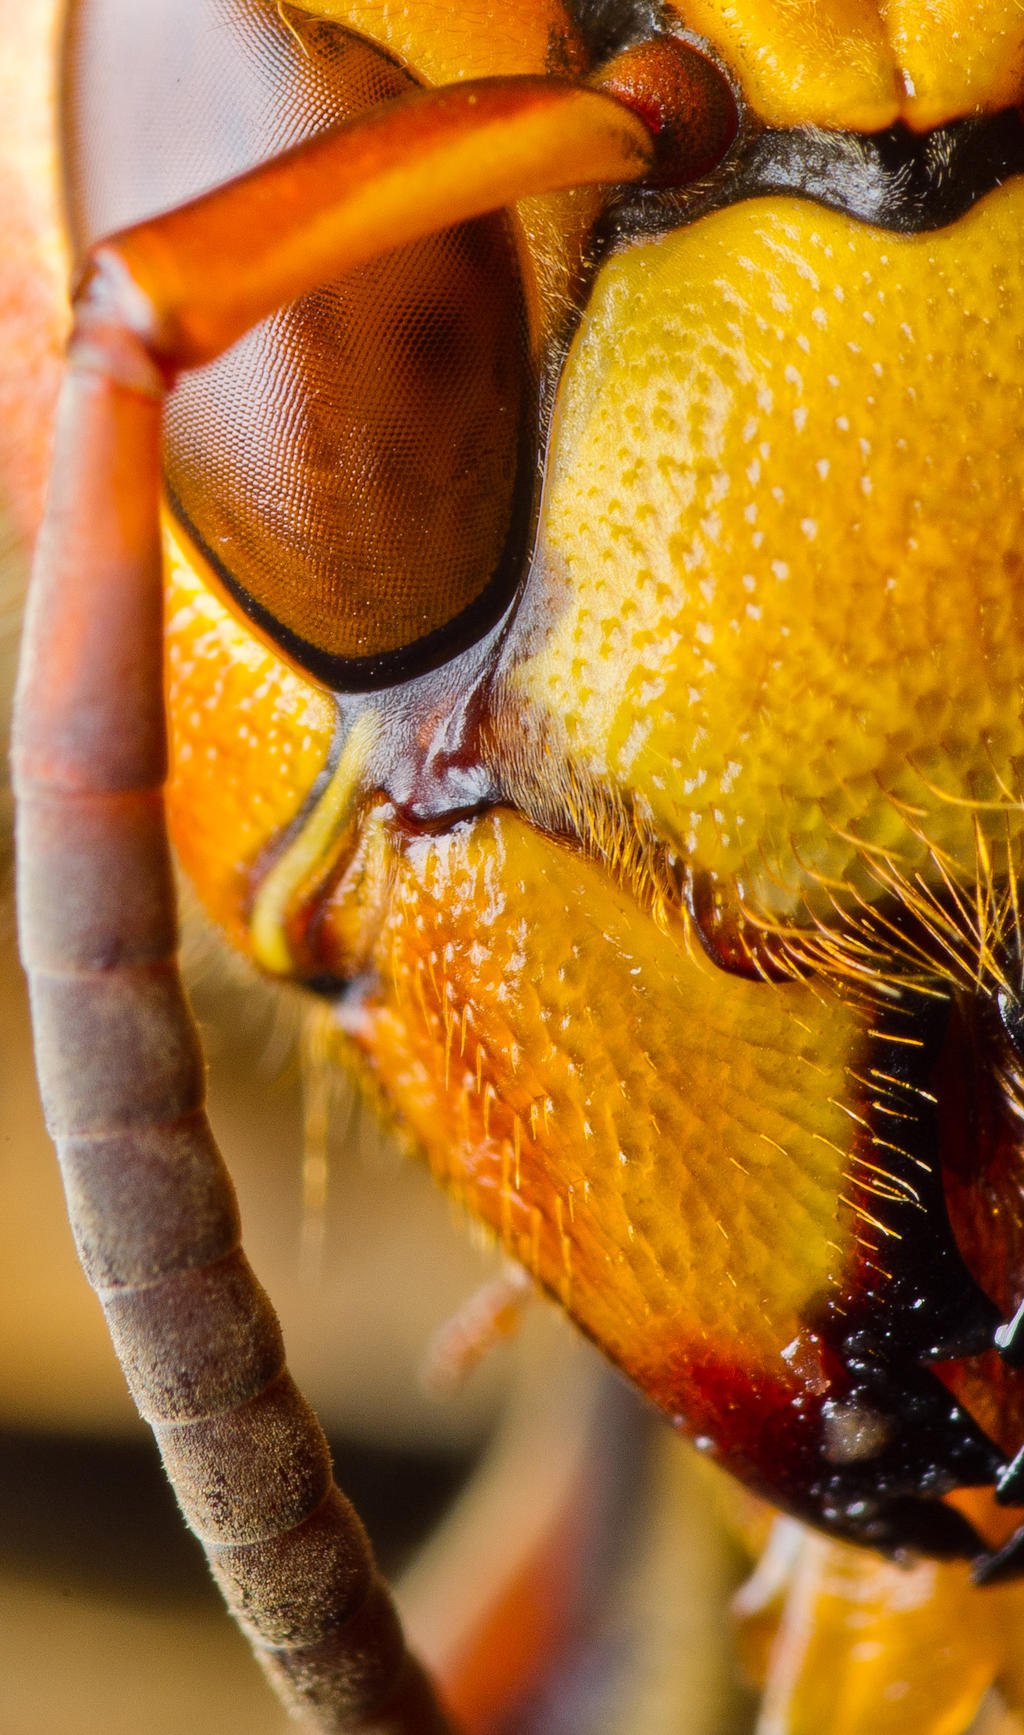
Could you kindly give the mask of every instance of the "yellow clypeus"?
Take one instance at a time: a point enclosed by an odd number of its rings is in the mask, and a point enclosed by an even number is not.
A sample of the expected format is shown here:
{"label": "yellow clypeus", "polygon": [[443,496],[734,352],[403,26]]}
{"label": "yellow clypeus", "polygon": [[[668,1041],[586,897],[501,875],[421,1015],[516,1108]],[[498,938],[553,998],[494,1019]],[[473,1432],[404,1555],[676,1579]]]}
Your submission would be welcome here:
{"label": "yellow clypeus", "polygon": [[537,627],[507,659],[502,761],[515,766],[521,800],[542,809],[559,777],[612,790],[695,868],[734,882],[749,910],[795,919],[932,869],[936,856],[974,864],[976,819],[997,857],[1024,826],[1017,770],[1024,748],[1021,695],[1024,426],[1024,188],[1017,180],[991,194],[948,230],[897,236],[794,199],[764,199],[726,210],[612,259],[601,273],[563,377],[531,604]]}

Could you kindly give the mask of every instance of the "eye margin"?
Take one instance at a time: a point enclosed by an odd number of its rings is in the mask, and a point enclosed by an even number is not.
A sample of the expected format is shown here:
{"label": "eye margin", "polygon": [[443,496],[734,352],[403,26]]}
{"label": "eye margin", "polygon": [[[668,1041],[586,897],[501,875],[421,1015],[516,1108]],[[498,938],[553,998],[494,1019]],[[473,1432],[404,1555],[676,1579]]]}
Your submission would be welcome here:
{"label": "eye margin", "polygon": [[436,671],[480,642],[513,607],[525,580],[535,536],[540,501],[538,439],[541,417],[540,395],[536,388],[525,393],[517,440],[515,477],[510,496],[509,529],[502,552],[483,588],[469,604],[447,622],[407,645],[355,658],[324,651],[282,623],[241,584],[224,561],[205,540],[184,507],[165,470],[163,480],[165,501],[185,544],[199,554],[231,606],[253,627],[276,654],[282,655],[302,674],[338,696],[383,692]]}

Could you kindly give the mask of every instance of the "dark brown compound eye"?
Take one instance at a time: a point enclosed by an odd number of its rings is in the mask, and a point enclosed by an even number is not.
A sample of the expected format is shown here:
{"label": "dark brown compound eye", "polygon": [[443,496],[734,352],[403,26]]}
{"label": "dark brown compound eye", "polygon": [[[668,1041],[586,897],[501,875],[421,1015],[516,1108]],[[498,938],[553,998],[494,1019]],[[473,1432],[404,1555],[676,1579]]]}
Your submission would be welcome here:
{"label": "dark brown compound eye", "polygon": [[[525,302],[511,222],[498,214],[468,222],[388,254],[282,310],[212,365],[181,377],[165,415],[165,476],[172,511],[236,605],[291,659],[318,680],[338,690],[364,689],[414,674],[451,656],[495,620],[514,589],[531,523],[536,403]],[[147,9],[126,9],[116,0],[92,0],[72,8],[65,110],[72,229],[79,243],[180,201],[297,142],[415,88],[411,76],[375,46],[327,21],[240,0],[189,0],[189,46],[182,46],[179,0],[150,0]]]}
{"label": "dark brown compound eye", "polygon": [[530,383],[526,324],[513,245],[502,218],[471,222],[385,256],[281,312],[213,366],[184,379],[169,403],[165,432],[166,474],[172,505],[240,607],[301,666],[329,685],[348,689],[411,673],[457,650],[499,611],[513,583],[528,521],[534,398]]}

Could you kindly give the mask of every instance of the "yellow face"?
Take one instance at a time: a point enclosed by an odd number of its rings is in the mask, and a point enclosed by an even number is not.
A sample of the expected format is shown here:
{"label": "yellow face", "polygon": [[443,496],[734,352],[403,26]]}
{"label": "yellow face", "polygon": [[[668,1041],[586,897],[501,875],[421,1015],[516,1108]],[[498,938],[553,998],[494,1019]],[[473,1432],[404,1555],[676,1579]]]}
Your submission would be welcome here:
{"label": "yellow face", "polygon": [[[1015,1162],[1021,950],[1015,893],[1021,854],[1021,410],[1024,403],[1024,135],[1013,105],[1024,90],[1024,23],[1010,6],[695,3],[667,9],[667,33],[702,43],[713,79],[740,105],[736,141],[694,182],[603,203],[592,193],[537,200],[447,249],[467,273],[508,246],[508,346],[518,371],[488,417],[505,442],[477,494],[497,506],[480,545],[514,548],[447,608],[451,642],[424,603],[422,638],[396,654],[395,624],[407,604],[348,555],[275,607],[276,576],[321,507],[284,466],[280,490],[297,503],[276,557],[243,581],[252,528],[227,462],[193,506],[192,448],[261,462],[262,401],[233,379],[181,409],[168,452],[168,688],[173,738],[172,816],[181,858],[217,922],[267,972],[309,982],[336,1003],[339,1046],[442,1181],[675,1421],[761,1492],[856,1539],[968,1555],[982,1546],[949,1491],[993,1482],[1024,1421],[1017,1377],[993,1372],[992,1330],[1019,1303]],[[615,46],[555,2],[459,7],[389,6],[309,2],[260,25],[299,90],[370,90],[498,72],[582,73]],[[427,545],[431,607],[478,518],[474,492],[423,537],[412,509],[356,501],[347,515],[373,547],[403,549],[388,581],[404,587]],[[491,435],[463,431],[445,484],[449,412],[430,414],[431,347],[421,329],[402,402],[427,404],[403,430],[431,459],[420,492],[448,500]],[[281,356],[328,394],[337,388],[309,346],[321,308],[283,316]],[[83,233],[133,215],[108,203],[72,150]],[[424,268],[363,298],[382,329],[402,322]],[[73,121],[87,150],[100,49],[84,41]],[[354,290],[338,323],[342,375],[361,356]],[[975,1501],[971,1520],[994,1543],[1006,1521]],[[488,378],[507,348],[477,321]],[[346,488],[369,446],[337,455]],[[455,305],[442,260],[431,306]],[[527,436],[512,423],[537,396],[543,408]],[[320,453],[305,406],[301,454]],[[543,488],[523,485],[543,456]]]}

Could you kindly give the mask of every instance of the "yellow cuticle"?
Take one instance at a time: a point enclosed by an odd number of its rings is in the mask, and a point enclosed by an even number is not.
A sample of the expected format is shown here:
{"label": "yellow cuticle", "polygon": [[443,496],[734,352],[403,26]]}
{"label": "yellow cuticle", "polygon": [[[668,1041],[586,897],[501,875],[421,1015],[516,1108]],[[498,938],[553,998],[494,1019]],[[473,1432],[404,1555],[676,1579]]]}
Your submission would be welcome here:
{"label": "yellow cuticle", "polygon": [[[1012,178],[947,229],[900,237],[796,199],[751,200],[605,262],[563,372],[530,602],[544,634],[508,643],[499,677],[498,764],[528,813],[586,777],[642,814],[654,835],[694,867],[742,886],[744,906],[766,921],[802,919],[809,906],[829,921],[837,899],[877,898],[881,883],[939,880],[935,862],[949,859],[998,876],[1022,848],[1020,664],[1024,635],[1018,567],[1022,520],[1016,468],[1023,368],[1014,336],[1024,303],[1019,237],[1024,191]],[[522,750],[524,704],[546,753]],[[970,414],[949,420],[950,390],[970,405]]]}
{"label": "yellow cuticle", "polygon": [[273,975],[294,975],[296,963],[288,938],[288,925],[301,896],[308,896],[310,887],[335,864],[340,846],[350,828],[362,790],[363,773],[382,726],[377,712],[368,709],[355,721],[343,745],[337,765],[311,815],[267,873],[254,899],[250,924],[251,953],[256,964]]}
{"label": "yellow cuticle", "polygon": [[919,134],[970,114],[995,113],[1020,101],[1024,83],[1024,20],[1017,0],[785,0],[671,0],[670,12],[711,43],[738,78],[748,104],[761,119],[778,128],[810,125],[870,133],[900,121]]}

